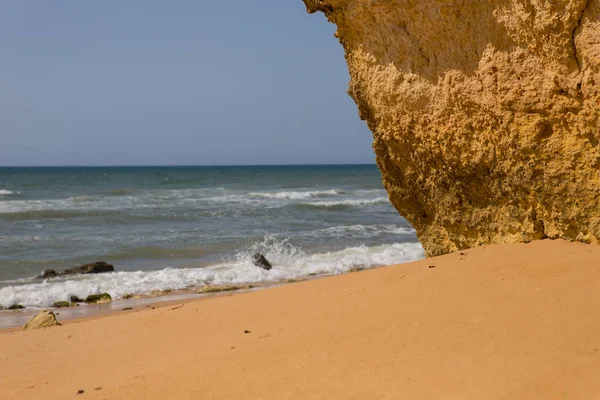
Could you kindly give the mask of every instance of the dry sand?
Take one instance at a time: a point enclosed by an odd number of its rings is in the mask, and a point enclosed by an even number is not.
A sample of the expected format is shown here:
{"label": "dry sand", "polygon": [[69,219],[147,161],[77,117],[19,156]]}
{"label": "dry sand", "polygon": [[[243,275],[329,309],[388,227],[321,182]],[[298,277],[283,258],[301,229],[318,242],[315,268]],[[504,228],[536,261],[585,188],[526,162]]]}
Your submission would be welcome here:
{"label": "dry sand", "polygon": [[417,262],[212,299],[81,321],[72,321],[62,326],[24,332],[0,332],[0,399],[202,399],[229,398],[252,399],[321,398],[362,399],[600,399],[600,246],[568,243],[561,241],[545,241],[528,244],[490,246]]}

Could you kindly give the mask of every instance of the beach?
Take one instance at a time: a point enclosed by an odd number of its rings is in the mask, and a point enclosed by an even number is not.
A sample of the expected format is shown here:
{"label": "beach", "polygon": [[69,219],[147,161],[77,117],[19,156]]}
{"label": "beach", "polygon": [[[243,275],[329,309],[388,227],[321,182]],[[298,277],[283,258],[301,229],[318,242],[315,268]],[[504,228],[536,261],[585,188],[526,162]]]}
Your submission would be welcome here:
{"label": "beach", "polygon": [[600,246],[545,240],[531,243],[487,246],[410,263],[307,281],[250,292],[160,305],[107,316],[70,321],[61,326],[22,332],[13,330],[0,331],[0,397],[8,399],[56,399],[83,398],[98,399],[283,398],[524,399],[591,399],[600,397]]}

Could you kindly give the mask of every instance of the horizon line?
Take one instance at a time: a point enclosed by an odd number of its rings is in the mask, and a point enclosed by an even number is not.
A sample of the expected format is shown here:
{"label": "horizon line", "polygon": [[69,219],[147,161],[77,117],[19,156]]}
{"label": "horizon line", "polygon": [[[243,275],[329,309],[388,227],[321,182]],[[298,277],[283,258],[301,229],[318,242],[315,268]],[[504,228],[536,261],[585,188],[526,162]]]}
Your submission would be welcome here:
{"label": "horizon line", "polygon": [[339,166],[377,166],[377,163],[342,163],[340,164],[214,164],[210,165],[178,164],[160,164],[152,165],[153,164],[144,165],[74,165],[0,165],[0,168],[146,168],[169,167],[178,167],[182,168],[191,167],[299,167],[304,166],[308,167],[315,166],[328,166],[332,167]]}

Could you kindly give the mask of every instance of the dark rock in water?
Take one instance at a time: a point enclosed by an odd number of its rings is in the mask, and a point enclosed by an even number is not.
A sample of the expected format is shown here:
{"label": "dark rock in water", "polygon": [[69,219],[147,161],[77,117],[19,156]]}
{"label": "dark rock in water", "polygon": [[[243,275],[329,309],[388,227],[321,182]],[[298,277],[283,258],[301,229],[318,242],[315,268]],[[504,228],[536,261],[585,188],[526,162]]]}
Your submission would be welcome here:
{"label": "dark rock in water", "polygon": [[42,278],[50,278],[55,277],[59,275],[57,272],[57,271],[50,269],[46,270],[45,270],[42,275]]}
{"label": "dark rock in water", "polygon": [[72,295],[69,297],[69,301],[72,303],[81,303],[85,302],[84,300],[74,295]]}
{"label": "dark rock in water", "polygon": [[85,302],[89,304],[100,304],[112,301],[112,297],[107,293],[103,293],[101,294],[91,295],[86,297]]}
{"label": "dark rock in water", "polygon": [[268,270],[266,271],[271,270],[272,266],[268,260],[267,260],[263,254],[259,253],[255,253],[252,258],[253,262],[253,264],[263,269]]}
{"label": "dark rock in water", "polygon": [[23,309],[26,308],[20,304],[14,304],[10,306],[6,309],[10,310],[14,310]]}
{"label": "dark rock in water", "polygon": [[57,272],[56,270],[50,269],[44,271],[40,277],[44,279],[57,277],[66,275],[87,274],[93,274],[111,272],[115,272],[114,266],[102,261],[82,265],[69,269],[67,269],[62,272]]}
{"label": "dark rock in water", "polygon": [[102,261],[100,262],[96,262],[79,266],[71,269],[67,269],[59,275],[87,274],[94,274],[99,273],[114,272],[114,266]]}

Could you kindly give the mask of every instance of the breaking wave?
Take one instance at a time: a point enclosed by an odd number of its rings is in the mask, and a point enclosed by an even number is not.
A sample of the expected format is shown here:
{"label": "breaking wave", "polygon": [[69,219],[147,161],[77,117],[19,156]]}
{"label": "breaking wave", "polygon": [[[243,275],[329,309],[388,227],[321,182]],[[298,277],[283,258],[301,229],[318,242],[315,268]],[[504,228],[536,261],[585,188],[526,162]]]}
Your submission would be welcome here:
{"label": "breaking wave", "polygon": [[317,198],[337,196],[345,194],[346,192],[340,190],[332,189],[331,190],[321,191],[291,191],[269,192],[260,192],[248,193],[248,197],[252,198],[267,199],[292,200],[301,200],[313,198]]}
{"label": "breaking wave", "polygon": [[[414,242],[375,246],[364,246],[350,247],[337,251],[309,254],[294,246],[287,240],[279,240],[268,235],[264,240],[255,243],[234,255],[229,260],[204,268],[171,268],[155,271],[118,272],[94,275],[86,275],[48,280],[32,283],[30,278],[26,284],[7,286],[0,289],[0,306],[7,307],[17,303],[27,307],[46,307],[57,301],[66,301],[72,295],[83,298],[91,294],[107,292],[117,299],[127,294],[144,294],[156,291],[188,289],[208,285],[264,283],[293,279],[314,274],[321,275],[340,274],[355,268],[366,268],[410,262],[425,257],[421,244]],[[274,267],[271,271],[266,271],[253,265],[251,256],[256,252],[262,252]]]}
{"label": "breaking wave", "polygon": [[391,235],[415,235],[416,231],[412,228],[404,227],[392,224],[380,225],[362,225],[358,224],[352,225],[336,226],[318,230],[313,233],[316,236],[357,237],[368,238],[386,234]]}
{"label": "breaking wave", "polygon": [[381,197],[380,198],[370,199],[349,199],[334,201],[324,201],[310,202],[298,203],[303,206],[325,208],[348,207],[360,207],[376,205],[380,205],[389,204],[389,199]]}

